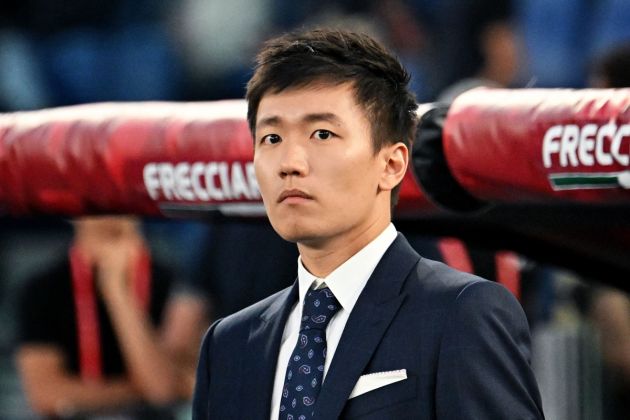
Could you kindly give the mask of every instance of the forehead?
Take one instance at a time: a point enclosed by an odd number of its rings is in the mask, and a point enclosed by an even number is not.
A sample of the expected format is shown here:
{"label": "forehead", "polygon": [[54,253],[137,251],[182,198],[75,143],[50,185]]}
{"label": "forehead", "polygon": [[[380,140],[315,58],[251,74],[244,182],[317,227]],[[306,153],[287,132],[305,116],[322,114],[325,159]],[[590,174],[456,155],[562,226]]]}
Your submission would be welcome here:
{"label": "forehead", "polygon": [[257,126],[270,120],[286,122],[300,122],[310,115],[334,114],[341,122],[349,123],[353,120],[365,119],[365,114],[362,108],[356,101],[355,89],[351,83],[345,83],[336,85],[323,83],[308,86],[291,88],[277,92],[269,92],[264,95],[259,103],[256,121]]}

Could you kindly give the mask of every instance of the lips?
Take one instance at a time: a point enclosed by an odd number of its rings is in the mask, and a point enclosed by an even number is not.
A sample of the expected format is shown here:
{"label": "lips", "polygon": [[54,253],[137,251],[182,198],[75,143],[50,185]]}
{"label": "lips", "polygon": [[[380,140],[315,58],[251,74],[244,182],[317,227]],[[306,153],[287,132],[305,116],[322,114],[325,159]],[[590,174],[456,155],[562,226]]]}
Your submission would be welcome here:
{"label": "lips", "polygon": [[277,200],[278,203],[280,203],[288,198],[297,198],[312,199],[313,197],[306,193],[300,190],[296,189],[289,189],[291,190],[286,190],[282,192],[279,196]]}

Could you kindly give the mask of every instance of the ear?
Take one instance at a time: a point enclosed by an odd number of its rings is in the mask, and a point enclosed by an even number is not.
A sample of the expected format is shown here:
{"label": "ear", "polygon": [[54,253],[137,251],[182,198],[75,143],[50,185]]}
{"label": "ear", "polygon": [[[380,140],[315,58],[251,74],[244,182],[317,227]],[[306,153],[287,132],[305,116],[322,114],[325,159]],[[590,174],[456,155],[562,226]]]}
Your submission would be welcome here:
{"label": "ear", "polygon": [[401,142],[383,147],[379,153],[379,157],[384,164],[384,166],[379,183],[379,190],[390,191],[401,182],[407,170],[409,155],[409,149]]}

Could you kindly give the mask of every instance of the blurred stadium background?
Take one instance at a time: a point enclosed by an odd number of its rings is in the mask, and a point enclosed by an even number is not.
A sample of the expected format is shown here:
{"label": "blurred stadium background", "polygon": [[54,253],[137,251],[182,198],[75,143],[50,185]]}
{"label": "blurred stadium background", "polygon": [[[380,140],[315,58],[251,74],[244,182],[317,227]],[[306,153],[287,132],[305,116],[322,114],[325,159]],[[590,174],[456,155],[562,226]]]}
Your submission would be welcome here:
{"label": "blurred stadium background", "polygon": [[[630,2],[626,0],[302,0],[108,0],[3,0],[0,4],[0,113],[104,101],[142,101],[151,100],[194,101],[242,98],[251,69],[252,56],[263,39],[290,29],[306,26],[336,26],[369,32],[395,50],[412,74],[412,83],[419,102],[448,100],[466,88],[481,84],[511,87],[560,87],[581,88],[598,85],[596,63],[611,50],[630,43]],[[606,282],[606,267],[601,267],[602,278],[582,278],[569,266],[548,266],[519,249],[519,292],[532,328],[535,367],[548,420],[630,418],[628,395],[630,380],[630,308],[625,291],[613,298],[613,306],[595,300],[611,290],[598,286],[598,281]],[[0,419],[36,419],[25,398],[13,362],[16,333],[16,299],[23,281],[64,255],[72,234],[68,220],[51,217],[17,219],[0,215]],[[216,284],[207,260],[217,261],[217,244],[229,243],[238,255],[238,242],[249,234],[247,221],[240,228],[226,229],[223,221],[146,220],[144,226],[156,257],[174,268],[182,285],[193,284],[212,298],[215,316],[234,310],[249,302],[236,296],[245,284],[214,288],[200,283]],[[397,226],[410,234],[419,251],[430,258],[442,259],[439,230],[425,236],[406,221]],[[483,248],[474,238],[467,238],[468,251],[476,272],[492,278],[496,271],[491,262],[494,249]],[[600,328],[607,308],[620,307],[619,331],[613,338]],[[186,401],[174,410],[176,417],[187,418]],[[613,346],[619,354],[609,355],[605,346]]]}

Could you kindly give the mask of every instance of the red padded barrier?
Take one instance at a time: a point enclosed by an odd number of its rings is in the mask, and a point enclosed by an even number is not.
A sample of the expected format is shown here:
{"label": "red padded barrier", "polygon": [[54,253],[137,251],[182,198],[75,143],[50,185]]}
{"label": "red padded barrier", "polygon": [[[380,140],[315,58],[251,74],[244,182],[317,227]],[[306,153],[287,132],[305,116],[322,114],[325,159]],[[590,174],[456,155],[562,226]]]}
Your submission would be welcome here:
{"label": "red padded barrier", "polygon": [[51,213],[73,215],[108,212],[158,215],[165,211],[183,209],[200,205],[210,208],[218,204],[244,204],[260,212],[260,202],[251,167],[252,141],[244,118],[246,110],[244,101],[222,101],[209,103],[116,103],[94,104],[2,115],[0,121],[0,204],[10,214]]}
{"label": "red padded barrier", "polygon": [[453,176],[469,193],[481,200],[508,203],[530,202],[551,203],[558,200],[613,204],[630,202],[630,89],[599,89],[579,90],[557,89],[531,89],[513,90],[480,88],[464,93],[455,100],[449,110],[443,130],[444,152]]}
{"label": "red padded barrier", "polygon": [[[246,120],[246,102],[241,100],[198,103],[169,103],[163,102],[94,104],[0,115],[0,211],[14,215],[41,214],[79,215],[99,213],[130,213],[144,215],[175,215],[184,213],[198,215],[215,209],[227,215],[250,216],[264,215],[264,211],[254,174],[252,159],[252,141]],[[400,208],[404,214],[434,208],[422,195],[412,175],[408,173],[402,185]]]}

